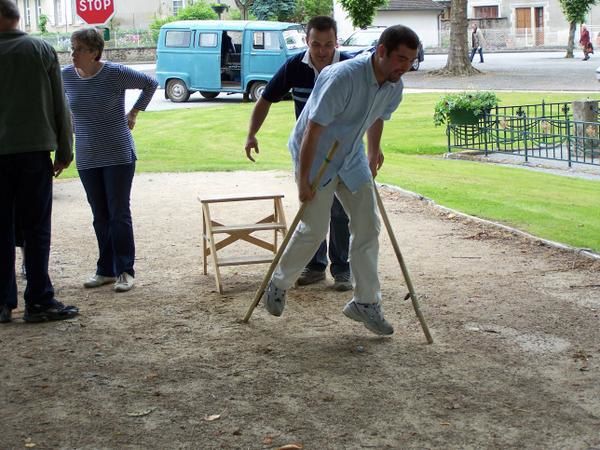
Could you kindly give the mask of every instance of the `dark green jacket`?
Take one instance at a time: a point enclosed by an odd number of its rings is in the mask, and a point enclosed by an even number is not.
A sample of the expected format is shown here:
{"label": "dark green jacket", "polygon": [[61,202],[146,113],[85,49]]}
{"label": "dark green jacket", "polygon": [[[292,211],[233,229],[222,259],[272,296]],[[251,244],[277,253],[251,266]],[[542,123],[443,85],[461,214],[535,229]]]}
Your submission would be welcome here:
{"label": "dark green jacket", "polygon": [[56,151],[55,159],[62,162],[70,162],[73,158],[73,144],[71,119],[64,92],[60,69],[56,52],[49,44],[39,39],[34,38],[19,30],[0,33],[0,155],[45,151]]}

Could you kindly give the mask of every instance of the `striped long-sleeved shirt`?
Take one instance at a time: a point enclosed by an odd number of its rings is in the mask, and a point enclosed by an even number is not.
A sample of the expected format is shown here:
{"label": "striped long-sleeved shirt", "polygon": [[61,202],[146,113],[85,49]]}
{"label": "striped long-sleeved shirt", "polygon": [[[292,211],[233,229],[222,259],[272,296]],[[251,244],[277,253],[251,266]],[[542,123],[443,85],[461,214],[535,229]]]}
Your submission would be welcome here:
{"label": "striped long-sleeved shirt", "polygon": [[128,126],[125,108],[125,90],[130,89],[141,89],[142,93],[133,108],[144,111],[149,103],[157,87],[157,81],[147,75],[120,64],[105,62],[101,70],[94,77],[81,78],[72,64],[62,70],[65,89],[72,113],[76,140],[76,165],[78,170],[132,163],[137,159],[133,139]]}

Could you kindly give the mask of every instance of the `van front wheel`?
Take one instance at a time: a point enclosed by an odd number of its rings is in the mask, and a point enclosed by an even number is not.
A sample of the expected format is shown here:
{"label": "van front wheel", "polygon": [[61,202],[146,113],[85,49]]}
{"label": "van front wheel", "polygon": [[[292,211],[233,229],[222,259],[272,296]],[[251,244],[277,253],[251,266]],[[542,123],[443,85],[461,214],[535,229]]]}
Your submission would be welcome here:
{"label": "van front wheel", "polygon": [[257,81],[252,84],[252,86],[250,90],[250,97],[253,102],[256,102],[262,95],[267,83],[263,81]]}
{"label": "van front wheel", "polygon": [[190,98],[190,93],[185,84],[182,80],[176,79],[171,79],[167,84],[167,95],[170,100],[177,103],[185,102]]}

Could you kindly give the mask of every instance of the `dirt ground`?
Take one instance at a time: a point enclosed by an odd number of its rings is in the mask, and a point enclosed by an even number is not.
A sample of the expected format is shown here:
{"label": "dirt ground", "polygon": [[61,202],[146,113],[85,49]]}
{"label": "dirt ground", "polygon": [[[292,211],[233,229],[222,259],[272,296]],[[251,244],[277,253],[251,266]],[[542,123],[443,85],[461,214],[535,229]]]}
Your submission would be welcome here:
{"label": "dirt ground", "polygon": [[[21,322],[22,302],[13,323],[1,325],[0,448],[170,449],[270,449],[282,447],[311,449],[516,448],[600,449],[600,262],[438,210],[426,202],[385,188],[381,192],[435,342],[428,346],[411,305],[403,299],[407,291],[387,235],[382,227],[380,268],[385,312],[397,331],[391,338],[377,337],[340,313],[350,294],[331,291],[331,282],[289,291],[287,308],[282,318],[271,317],[259,305],[248,324],[240,323],[268,266],[222,267],[225,295],[216,292],[212,265],[206,277],[201,268],[201,213],[197,196],[283,191],[288,223],[298,208],[292,177],[282,172],[147,174],[136,176],[132,201],[137,246],[136,287],[128,293],[115,294],[109,286],[87,291],[80,285],[94,270],[97,253],[90,212],[78,179],[56,182],[51,274],[59,300],[80,306],[81,314],[76,320],[32,325]],[[214,211],[214,218],[229,223],[247,223],[268,213],[268,204],[250,203]],[[253,252],[251,246],[229,247],[235,253]]]}

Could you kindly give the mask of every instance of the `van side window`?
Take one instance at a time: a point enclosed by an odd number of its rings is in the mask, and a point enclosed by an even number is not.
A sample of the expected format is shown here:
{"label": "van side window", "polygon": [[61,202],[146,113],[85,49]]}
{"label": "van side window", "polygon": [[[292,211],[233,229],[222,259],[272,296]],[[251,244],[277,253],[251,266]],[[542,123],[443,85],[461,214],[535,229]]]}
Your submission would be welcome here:
{"label": "van side window", "polygon": [[253,33],[253,49],[276,50],[280,49],[279,32],[261,31],[257,31]]}
{"label": "van side window", "polygon": [[165,43],[165,47],[189,47],[191,40],[191,31],[167,30],[166,34]]}
{"label": "van side window", "polygon": [[198,42],[198,46],[201,47],[213,47],[213,48],[217,46],[217,34],[215,33],[200,33],[199,35]]}

